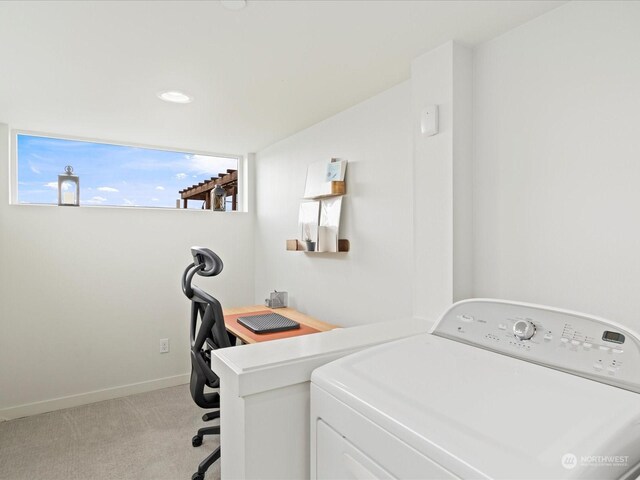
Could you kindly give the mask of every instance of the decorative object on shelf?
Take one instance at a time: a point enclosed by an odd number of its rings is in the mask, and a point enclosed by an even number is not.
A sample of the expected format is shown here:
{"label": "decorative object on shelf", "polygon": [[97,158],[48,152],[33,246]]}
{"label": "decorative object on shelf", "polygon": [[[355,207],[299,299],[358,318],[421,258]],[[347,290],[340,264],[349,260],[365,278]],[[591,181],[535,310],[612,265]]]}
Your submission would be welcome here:
{"label": "decorative object on shelf", "polygon": [[345,180],[347,161],[335,158],[332,158],[330,162],[324,161],[310,164],[307,170],[307,174],[305,186],[304,198],[312,199],[345,194],[346,190],[345,185]]}
{"label": "decorative object on shelf", "polygon": [[213,199],[213,211],[225,211],[226,203],[226,192],[224,188],[218,183],[212,191]]}
{"label": "decorative object on shelf", "polygon": [[306,243],[312,244],[314,251],[318,236],[319,213],[320,207],[320,201],[309,201],[307,202],[301,202],[299,210],[299,218],[298,220],[300,228],[300,238]]}
{"label": "decorative object on shelf", "polygon": [[79,177],[73,174],[73,167],[69,165],[65,167],[65,173],[58,176],[58,206],[79,206]]}
{"label": "decorative object on shelf", "polygon": [[321,201],[320,216],[320,220],[318,230],[318,251],[323,252],[337,252],[338,248],[339,228],[342,203],[342,196],[326,198]]}
{"label": "decorative object on shelf", "polygon": [[271,298],[265,299],[265,306],[272,308],[284,308],[288,306],[288,292],[279,292],[275,290],[269,294]]}
{"label": "decorative object on shelf", "polygon": [[305,243],[306,251],[312,252],[316,250],[316,241],[306,240],[303,242]]}
{"label": "decorative object on shelf", "polygon": [[344,160],[333,158],[331,160],[327,165],[326,172],[325,181],[335,181],[344,182],[347,162]]}
{"label": "decorative object on shelf", "polygon": [[312,226],[317,234],[312,238],[317,238],[318,228],[317,222],[316,224],[308,223],[304,223],[303,226],[304,234],[303,232],[304,241],[307,251],[315,251],[316,241],[312,239],[310,231]]}

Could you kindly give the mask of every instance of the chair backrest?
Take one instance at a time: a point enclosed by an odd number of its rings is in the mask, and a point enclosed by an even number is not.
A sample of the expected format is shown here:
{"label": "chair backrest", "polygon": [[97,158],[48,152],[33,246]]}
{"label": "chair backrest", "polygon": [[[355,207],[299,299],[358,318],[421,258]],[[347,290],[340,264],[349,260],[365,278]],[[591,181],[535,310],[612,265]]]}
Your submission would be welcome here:
{"label": "chair backrest", "polygon": [[190,386],[191,393],[195,403],[204,408],[218,407],[208,400],[204,393],[204,386],[218,387],[218,378],[210,367],[210,361],[207,356],[207,346],[215,349],[228,347],[232,345],[226,329],[221,305],[218,300],[192,283],[195,274],[202,276],[216,276],[223,270],[222,260],[211,250],[201,247],[192,247],[191,251],[194,261],[185,270],[182,277],[182,288],[184,293],[191,301],[190,336],[192,369]]}

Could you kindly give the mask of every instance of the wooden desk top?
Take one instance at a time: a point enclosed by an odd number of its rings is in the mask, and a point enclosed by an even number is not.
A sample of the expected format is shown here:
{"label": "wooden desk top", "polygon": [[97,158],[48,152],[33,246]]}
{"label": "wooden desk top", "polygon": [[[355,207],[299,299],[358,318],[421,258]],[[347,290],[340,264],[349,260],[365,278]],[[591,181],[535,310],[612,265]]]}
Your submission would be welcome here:
{"label": "wooden desk top", "polygon": [[[318,320],[290,308],[280,308],[274,309],[261,305],[252,306],[224,309],[225,323],[226,329],[245,343],[254,343],[292,337],[331,330],[338,327]],[[237,317],[239,316],[270,312],[276,313],[300,323],[300,329],[264,334],[257,334],[253,332],[237,322]]]}

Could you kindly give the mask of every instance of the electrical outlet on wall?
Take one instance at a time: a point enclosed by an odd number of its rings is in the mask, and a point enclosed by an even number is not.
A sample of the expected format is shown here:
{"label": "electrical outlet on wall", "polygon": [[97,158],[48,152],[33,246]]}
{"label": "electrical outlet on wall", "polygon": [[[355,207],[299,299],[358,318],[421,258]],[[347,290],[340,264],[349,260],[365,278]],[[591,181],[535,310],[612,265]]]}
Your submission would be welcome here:
{"label": "electrical outlet on wall", "polygon": [[169,351],[169,339],[167,338],[163,339],[160,339],[160,353],[168,353]]}

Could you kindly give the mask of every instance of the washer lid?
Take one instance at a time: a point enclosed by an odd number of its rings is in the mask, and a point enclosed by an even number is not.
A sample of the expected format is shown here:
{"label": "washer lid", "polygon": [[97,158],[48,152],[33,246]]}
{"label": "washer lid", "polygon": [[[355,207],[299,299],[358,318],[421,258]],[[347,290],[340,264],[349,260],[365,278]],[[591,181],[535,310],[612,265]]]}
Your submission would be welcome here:
{"label": "washer lid", "polygon": [[[494,478],[619,478],[640,460],[640,396],[633,392],[429,334],[425,334],[372,348],[343,358],[317,369],[311,377],[314,383],[454,473],[461,474],[470,467],[483,476]],[[459,467],[460,462],[468,464],[464,470]]]}

